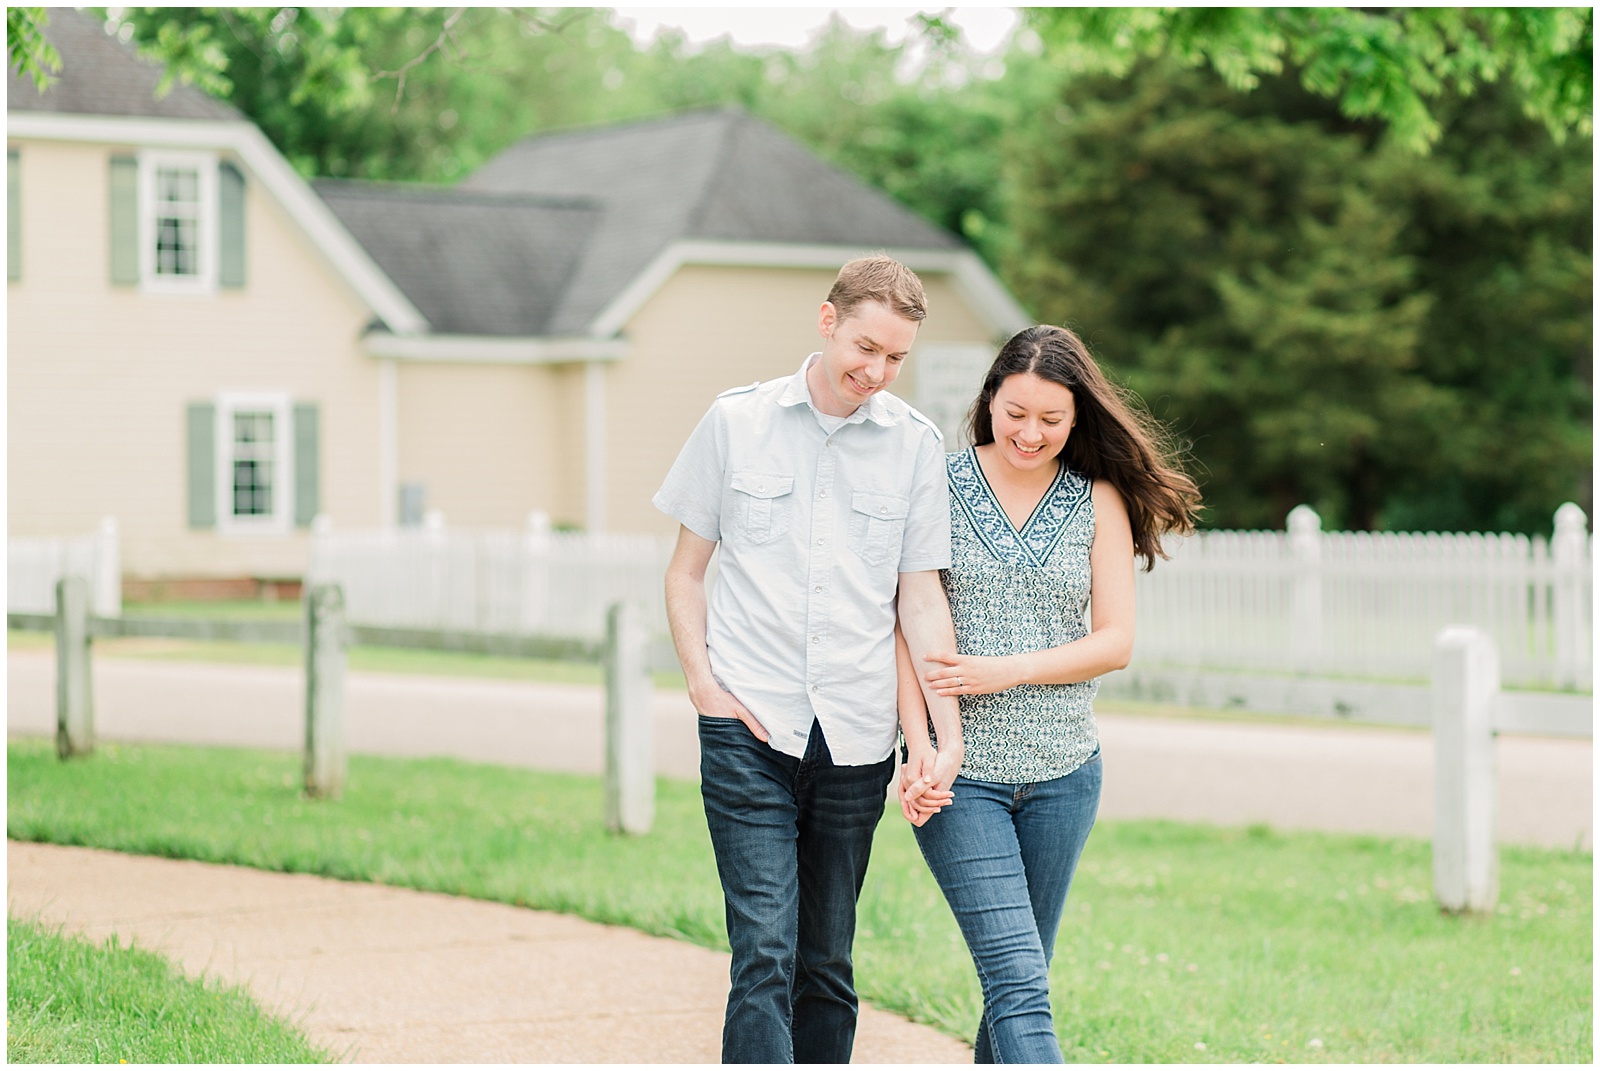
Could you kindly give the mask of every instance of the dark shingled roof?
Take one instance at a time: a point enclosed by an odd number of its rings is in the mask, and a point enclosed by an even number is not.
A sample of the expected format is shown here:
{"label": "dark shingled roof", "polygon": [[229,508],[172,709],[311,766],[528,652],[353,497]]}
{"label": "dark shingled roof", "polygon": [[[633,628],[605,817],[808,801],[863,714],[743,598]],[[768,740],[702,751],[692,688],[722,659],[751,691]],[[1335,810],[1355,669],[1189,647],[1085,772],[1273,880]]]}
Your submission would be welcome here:
{"label": "dark shingled roof", "polygon": [[550,321],[573,274],[575,263],[600,218],[600,208],[589,201],[343,180],[315,180],[312,186],[364,249],[422,313],[437,333],[500,336],[537,336],[554,334]]}
{"label": "dark shingled roof", "polygon": [[157,100],[155,93],[162,69],[139,58],[134,48],[105,33],[101,21],[87,13],[67,8],[50,8],[44,35],[60,54],[63,66],[57,80],[41,95],[30,77],[20,77],[7,66],[7,111],[18,111],[205,120],[238,120],[244,118],[237,110],[194,87],[174,83],[167,95]]}
{"label": "dark shingled roof", "polygon": [[819,159],[809,149],[771,125],[736,109],[715,109],[656,120],[536,136],[513,145],[462,183],[462,189],[548,195],[583,195],[600,201],[606,210],[552,321],[553,334],[579,333],[670,242],[687,239],[843,245],[863,249],[960,249],[961,241],[888,197]]}

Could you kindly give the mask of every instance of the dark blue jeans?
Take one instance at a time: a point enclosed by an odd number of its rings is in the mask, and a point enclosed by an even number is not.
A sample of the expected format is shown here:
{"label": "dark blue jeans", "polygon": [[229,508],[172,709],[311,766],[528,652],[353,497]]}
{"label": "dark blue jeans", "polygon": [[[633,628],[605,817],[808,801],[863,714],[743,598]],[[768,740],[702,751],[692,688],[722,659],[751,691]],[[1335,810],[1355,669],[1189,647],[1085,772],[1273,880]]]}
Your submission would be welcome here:
{"label": "dark blue jeans", "polygon": [[858,1013],[851,959],[857,901],[866,871],[874,830],[883,813],[894,759],[865,766],[835,766],[819,726],[814,722],[803,759],[784,755],[756,739],[741,721],[699,717],[702,796],[723,889],[732,959],[722,1052],[724,1063],[849,1063]]}
{"label": "dark blue jeans", "polygon": [[975,963],[985,1002],[974,1050],[976,1063],[1063,1063],[1053,1026],[1047,972],[1072,875],[1097,813],[1102,774],[1099,753],[1069,775],[1048,781],[1013,785],[956,778],[952,803],[915,831],[919,845],[958,922]]}

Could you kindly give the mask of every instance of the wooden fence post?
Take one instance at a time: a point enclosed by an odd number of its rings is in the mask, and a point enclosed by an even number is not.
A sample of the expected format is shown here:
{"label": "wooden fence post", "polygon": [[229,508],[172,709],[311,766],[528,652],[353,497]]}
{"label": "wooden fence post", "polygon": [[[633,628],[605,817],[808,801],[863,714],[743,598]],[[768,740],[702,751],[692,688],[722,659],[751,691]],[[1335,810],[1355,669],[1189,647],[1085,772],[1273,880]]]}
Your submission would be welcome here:
{"label": "wooden fence post", "polygon": [[606,709],[606,819],[611,831],[642,835],[649,832],[653,824],[655,787],[653,728],[650,707],[651,684],[646,661],[647,643],[639,609],[629,602],[615,602],[608,607],[604,658]]}
{"label": "wooden fence post", "polygon": [[61,759],[90,754],[94,746],[94,734],[90,647],[88,624],[90,591],[87,580],[83,576],[67,575],[56,582],[55,644],[56,659],[57,752]]}
{"label": "wooden fence post", "polygon": [[1492,715],[1499,689],[1498,653],[1491,639],[1477,628],[1453,626],[1442,629],[1435,639],[1431,701],[1435,752],[1435,806],[1433,865],[1436,900],[1448,911],[1491,912],[1497,901],[1497,855],[1495,843],[1496,771]]}
{"label": "wooden fence post", "polygon": [[336,584],[318,584],[306,587],[304,602],[305,726],[304,789],[312,797],[338,797],[346,777],[344,709],[344,683],[346,662],[343,588]]}

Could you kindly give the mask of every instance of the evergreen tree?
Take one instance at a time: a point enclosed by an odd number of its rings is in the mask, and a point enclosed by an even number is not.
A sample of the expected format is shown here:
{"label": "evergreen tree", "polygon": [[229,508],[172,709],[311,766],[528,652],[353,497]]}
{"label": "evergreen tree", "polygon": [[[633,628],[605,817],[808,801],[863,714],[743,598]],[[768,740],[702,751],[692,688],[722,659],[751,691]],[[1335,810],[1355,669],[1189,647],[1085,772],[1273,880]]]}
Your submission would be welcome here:
{"label": "evergreen tree", "polygon": [[[1417,156],[1283,76],[1242,97],[1210,73],[1156,62],[1121,78],[1075,79],[1063,88],[1056,108],[1013,138],[1010,217],[1018,233],[1007,277],[1043,319],[1078,325],[1102,358],[1192,440],[1214,526],[1276,528],[1299,501],[1316,506],[1330,528],[1487,527],[1547,532],[1554,507],[1567,498],[1587,501],[1589,390],[1573,366],[1588,363],[1589,179],[1587,144],[1558,145],[1493,89],[1452,106],[1439,152]],[[1481,252],[1466,250],[1474,232],[1486,240]]]}

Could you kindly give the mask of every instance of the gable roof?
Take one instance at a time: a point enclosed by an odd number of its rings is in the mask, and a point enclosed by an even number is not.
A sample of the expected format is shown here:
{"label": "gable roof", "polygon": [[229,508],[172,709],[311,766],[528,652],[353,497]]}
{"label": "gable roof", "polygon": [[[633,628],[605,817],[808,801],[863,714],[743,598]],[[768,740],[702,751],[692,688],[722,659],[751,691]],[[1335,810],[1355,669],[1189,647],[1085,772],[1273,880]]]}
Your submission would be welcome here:
{"label": "gable roof", "polygon": [[105,32],[102,22],[89,14],[69,8],[50,8],[43,35],[61,54],[63,65],[58,77],[42,95],[30,77],[21,77],[9,65],[7,71],[7,111],[85,114],[112,116],[228,121],[244,118],[237,110],[194,87],[175,83],[164,97],[157,98],[156,91],[162,73],[159,67],[140,58],[135,49]]}
{"label": "gable roof", "polygon": [[535,136],[513,145],[462,183],[460,189],[591,198],[605,208],[549,323],[553,334],[576,334],[589,329],[599,314],[672,243],[696,240],[842,246],[868,251],[876,248],[957,251],[967,249],[959,239],[814,155],[809,149],[769,124],[734,108],[692,112],[664,119]]}
{"label": "gable roof", "polygon": [[600,219],[600,208],[592,201],[345,180],[315,180],[312,188],[439,333],[499,336],[542,336],[550,334],[550,324],[577,260]]}

